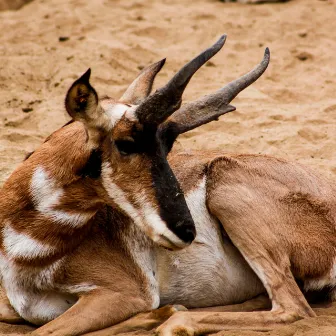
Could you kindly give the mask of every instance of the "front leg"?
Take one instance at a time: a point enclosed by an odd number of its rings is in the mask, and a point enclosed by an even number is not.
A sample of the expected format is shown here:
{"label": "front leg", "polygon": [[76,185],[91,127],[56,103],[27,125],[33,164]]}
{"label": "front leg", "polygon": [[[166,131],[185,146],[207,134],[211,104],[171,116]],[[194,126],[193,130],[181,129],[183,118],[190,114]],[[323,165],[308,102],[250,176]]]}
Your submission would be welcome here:
{"label": "front leg", "polygon": [[[158,329],[159,331],[165,328],[177,327],[179,330],[179,324],[184,324],[188,329],[192,326],[198,325],[195,319],[191,319],[193,312],[206,312],[206,316],[212,316],[211,312],[215,312],[217,316],[219,312],[243,312],[259,310],[265,310],[270,309],[270,301],[268,297],[264,295],[260,295],[256,297],[240,304],[223,306],[200,308],[190,309],[189,311],[184,307],[179,305],[165,306],[149,312],[141,313],[125,321],[111,327],[88,334],[85,336],[101,336],[122,335],[126,335],[129,333],[135,332],[140,335],[140,332],[149,332],[148,334],[163,323],[164,327]],[[196,314],[197,318],[205,315],[200,314]],[[189,313],[180,315],[184,311]],[[172,317],[178,315],[177,319]],[[169,323],[164,324],[167,320]]]}
{"label": "front leg", "polygon": [[270,310],[271,308],[271,302],[269,298],[266,294],[261,294],[256,297],[239,304],[228,305],[224,306],[218,306],[199,308],[195,308],[189,309],[189,311],[206,312],[250,312],[255,311]]}
{"label": "front leg", "polygon": [[269,331],[281,325],[287,324],[295,321],[299,318],[295,313],[279,311],[244,312],[206,312],[188,311],[186,312],[178,312],[159,327],[156,330],[158,336],[177,336],[181,335],[188,336],[198,336],[211,334],[226,330],[244,330]]}
{"label": "front leg", "polygon": [[142,335],[141,332],[143,333],[152,331],[167,320],[176,313],[180,311],[187,311],[186,307],[179,305],[169,305],[147,312],[141,313],[129,319],[111,327],[101,330],[96,331],[85,335],[86,336],[101,336],[122,335],[126,335],[129,333],[135,332],[140,335]]}
{"label": "front leg", "polygon": [[103,289],[96,289],[88,293],[82,294],[76,304],[74,305],[59,317],[34,331],[31,335],[38,336],[72,336],[81,335],[93,331],[105,328],[123,321],[140,312],[148,310],[148,304],[142,299],[132,297],[128,297],[122,294]]}
{"label": "front leg", "polygon": [[[261,201],[262,197],[254,190],[245,186],[244,188],[238,185],[228,186],[224,184],[219,187],[215,188],[209,192],[208,205],[211,213],[219,219],[229,237],[247,262],[262,282],[272,302],[272,313],[281,314],[289,314],[297,317],[297,319],[316,316],[297,284],[292,273],[289,253],[284,242],[278,239],[278,235],[271,230],[272,226],[272,222],[279,220],[277,210],[272,202],[268,199]],[[227,196],[223,203],[223,195]]]}

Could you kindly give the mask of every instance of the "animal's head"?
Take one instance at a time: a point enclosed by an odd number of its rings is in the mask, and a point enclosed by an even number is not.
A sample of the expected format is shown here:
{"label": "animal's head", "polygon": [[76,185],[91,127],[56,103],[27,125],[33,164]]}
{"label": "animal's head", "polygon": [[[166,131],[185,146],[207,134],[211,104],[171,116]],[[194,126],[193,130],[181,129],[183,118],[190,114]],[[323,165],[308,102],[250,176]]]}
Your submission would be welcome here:
{"label": "animal's head", "polygon": [[87,131],[87,141],[95,152],[102,157],[101,174],[102,182],[109,200],[115,204],[132,218],[136,225],[140,226],[149,237],[160,245],[173,249],[182,248],[189,245],[196,236],[195,226],[179,184],[167,160],[167,156],[178,135],[217,118],[221,115],[236,109],[228,104],[238,93],[257,79],[266,69],[270,57],[267,52],[261,65],[244,77],[230,84],[216,93],[186,105],[180,109],[183,92],[194,73],[215,54],[219,51],[224,44],[226,36],[223,36],[213,45],[183,67],[166,85],[150,95],[154,79],[164,64],[165,60],[156,63],[143,70],[118,101],[107,98],[99,99],[98,95],[90,83],[90,70],[73,83],[66,96],[66,109],[72,118],[83,123]]}

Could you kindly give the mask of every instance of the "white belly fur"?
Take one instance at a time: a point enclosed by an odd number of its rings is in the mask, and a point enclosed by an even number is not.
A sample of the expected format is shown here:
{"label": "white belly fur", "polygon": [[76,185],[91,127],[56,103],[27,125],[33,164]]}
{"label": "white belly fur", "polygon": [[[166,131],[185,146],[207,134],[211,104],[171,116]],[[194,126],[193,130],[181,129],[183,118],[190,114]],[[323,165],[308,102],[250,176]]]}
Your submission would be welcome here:
{"label": "white belly fur", "polygon": [[3,287],[5,288],[7,296],[11,304],[21,317],[30,322],[37,325],[41,325],[52,320],[62,314],[76,302],[77,298],[73,295],[62,293],[55,290],[53,282],[54,274],[59,266],[60,260],[47,268],[41,269],[32,268],[28,270],[13,263],[7,257],[0,253],[0,269]]}
{"label": "white belly fur", "polygon": [[186,200],[197,228],[197,237],[190,247],[180,251],[172,252],[157,248],[157,262],[158,278],[160,286],[160,305],[171,304],[181,304],[190,308],[232,304],[241,302],[249,299],[265,291],[260,281],[228,238],[223,238],[220,229],[220,224],[208,211],[206,205],[206,181],[204,177],[199,186],[186,195]]}

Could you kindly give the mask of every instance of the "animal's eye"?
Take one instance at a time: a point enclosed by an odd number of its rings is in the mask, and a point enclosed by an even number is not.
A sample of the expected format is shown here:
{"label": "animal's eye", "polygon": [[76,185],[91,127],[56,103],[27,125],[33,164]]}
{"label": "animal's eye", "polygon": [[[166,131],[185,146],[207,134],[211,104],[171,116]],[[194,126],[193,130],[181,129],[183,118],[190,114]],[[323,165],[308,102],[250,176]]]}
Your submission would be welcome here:
{"label": "animal's eye", "polygon": [[137,152],[137,147],[134,141],[122,140],[118,140],[114,142],[119,151],[121,155],[129,155]]}

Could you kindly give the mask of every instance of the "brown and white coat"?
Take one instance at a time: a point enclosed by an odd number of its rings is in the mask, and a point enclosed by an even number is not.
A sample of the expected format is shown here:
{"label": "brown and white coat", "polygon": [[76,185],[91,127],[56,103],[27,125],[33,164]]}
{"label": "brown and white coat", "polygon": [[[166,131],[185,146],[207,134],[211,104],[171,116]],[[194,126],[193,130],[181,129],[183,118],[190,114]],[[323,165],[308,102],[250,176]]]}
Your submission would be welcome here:
{"label": "brown and white coat", "polygon": [[[264,292],[264,287],[272,301],[273,310],[242,315],[181,312],[177,313],[160,328],[162,335],[170,335],[183,327],[187,332],[205,333],[232,327],[243,318],[249,327],[260,329],[314,315],[293,278],[301,280],[307,290],[335,286],[335,186],[300,166],[264,156],[224,155],[220,153],[173,153],[166,159],[177,136],[234,109],[229,103],[239,92],[252,83],[265,71],[269,61],[269,50],[262,61],[254,70],[215,93],[180,108],[182,93],[194,72],[220,49],[226,40],[223,36],[216,44],[182,68],[166,86],[149,96],[155,76],[165,61],[154,64],[143,71],[117,103],[109,98],[99,99],[89,82],[89,71],[73,84],[66,97],[66,108],[74,121],[57,131],[11,175],[1,191],[1,269],[2,281],[11,305],[20,316],[35,324],[47,324],[36,331],[36,335],[76,335],[114,325],[139,312],[152,309],[164,304],[179,303],[191,308],[238,303]],[[11,310],[7,320],[15,320],[15,312]],[[162,249],[158,245],[173,250],[186,249],[173,252]]]}

